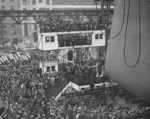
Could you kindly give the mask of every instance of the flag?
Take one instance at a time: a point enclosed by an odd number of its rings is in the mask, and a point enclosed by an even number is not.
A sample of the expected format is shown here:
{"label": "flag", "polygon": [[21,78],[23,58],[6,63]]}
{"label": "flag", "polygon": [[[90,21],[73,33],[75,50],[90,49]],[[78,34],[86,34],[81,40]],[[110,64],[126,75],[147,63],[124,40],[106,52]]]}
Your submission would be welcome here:
{"label": "flag", "polygon": [[1,62],[3,62],[3,60],[4,59],[0,58]]}
{"label": "flag", "polygon": [[29,54],[30,53],[26,53],[26,56],[29,58],[31,58]]}
{"label": "flag", "polygon": [[17,54],[20,58],[21,56],[19,52]]}
{"label": "flag", "polygon": [[24,56],[26,60],[29,60],[27,56],[25,54]]}
{"label": "flag", "polygon": [[5,60],[9,62],[8,58],[6,57],[8,56],[2,56],[6,59]]}
{"label": "flag", "polygon": [[22,59],[25,60],[26,60],[24,56],[25,55],[21,55]]}
{"label": "flag", "polygon": [[14,60],[17,59],[15,60],[19,60],[19,59],[18,55],[14,55]]}
{"label": "flag", "polygon": [[24,57],[20,56],[20,60],[23,60],[23,58]]}
{"label": "flag", "polygon": [[10,59],[14,59],[14,57],[12,53],[8,55]]}
{"label": "flag", "polygon": [[25,60],[28,60],[27,56],[25,54],[24,56]]}
{"label": "flag", "polygon": [[22,60],[24,60],[24,58],[22,54],[20,58]]}
{"label": "flag", "polygon": [[[13,58],[16,63],[17,61],[17,59],[15,55],[13,55]],[[19,59],[18,58],[18,60],[19,60]]]}
{"label": "flag", "polygon": [[5,57],[3,55],[2,57],[3,61],[6,61]]}

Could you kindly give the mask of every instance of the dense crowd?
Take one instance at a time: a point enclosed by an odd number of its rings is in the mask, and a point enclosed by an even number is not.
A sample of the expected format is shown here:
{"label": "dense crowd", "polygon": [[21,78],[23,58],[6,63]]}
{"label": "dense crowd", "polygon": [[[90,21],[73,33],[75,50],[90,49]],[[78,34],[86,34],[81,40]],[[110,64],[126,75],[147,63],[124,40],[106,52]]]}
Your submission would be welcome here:
{"label": "dense crowd", "polygon": [[58,37],[59,47],[72,46],[78,46],[87,45],[91,45],[92,41],[92,38],[91,34],[68,34],[66,35],[58,35]]}
{"label": "dense crowd", "polygon": [[112,107],[114,108],[110,108],[107,106],[101,106],[90,108],[89,108],[85,106],[73,106],[75,107],[68,109],[73,111],[71,112],[73,113],[68,113],[69,119],[149,119],[150,115],[150,107],[135,108],[131,108],[129,109],[128,107],[124,108],[117,106]]}
{"label": "dense crowd", "polygon": [[57,18],[51,17],[47,19],[46,20],[41,22],[40,25],[40,32],[62,32],[77,31],[82,31],[97,30],[102,30],[102,28],[100,24],[96,22],[90,21],[85,21],[81,20],[77,21],[72,21],[70,20],[66,21],[60,18]]}
{"label": "dense crowd", "polygon": [[[133,107],[135,108],[122,107],[115,105],[112,106],[108,105],[92,105],[84,103],[79,103],[75,105],[74,104],[66,103],[59,104],[54,98],[49,95],[49,89],[53,88],[53,86],[61,86],[59,81],[63,81],[61,72],[54,72],[43,74],[43,75],[38,72],[39,67],[37,63],[33,62],[25,61],[17,61],[19,62],[14,62],[1,64],[0,69],[0,84],[1,100],[7,101],[8,108],[6,114],[2,115],[4,119],[136,119],[138,118],[149,119],[150,115],[150,107]],[[88,76],[91,70],[87,72],[82,70],[90,67],[94,67],[97,63],[97,61],[93,61],[89,62],[77,62],[77,64],[62,64],[66,66],[62,66],[64,69],[67,65],[67,70],[75,75],[79,75],[83,73],[89,77],[94,76],[94,78],[96,74]],[[92,96],[89,100],[92,102]]]}
{"label": "dense crowd", "polygon": [[54,86],[58,84],[59,81],[61,81],[60,75],[56,72],[52,72],[48,74],[44,74],[42,75],[38,72],[39,66],[38,68],[38,64],[32,62],[28,63],[28,61],[22,61],[18,62],[14,62],[2,64],[0,68],[0,91],[2,96],[8,103],[10,107],[11,117],[15,119],[19,119],[21,118],[25,119],[29,118],[29,117],[34,119],[40,116],[43,118],[48,118],[49,116],[49,111],[51,107],[50,105],[53,105],[52,100],[54,100],[53,98],[48,95],[48,90]]}
{"label": "dense crowd", "polygon": [[103,73],[102,71],[103,69],[104,61],[102,58],[101,61],[92,59],[91,60],[77,61],[74,63],[63,63],[58,66],[60,66],[60,70],[67,73],[68,74],[69,74],[79,77],[83,77],[83,78],[87,77],[91,78],[95,78],[99,76]]}

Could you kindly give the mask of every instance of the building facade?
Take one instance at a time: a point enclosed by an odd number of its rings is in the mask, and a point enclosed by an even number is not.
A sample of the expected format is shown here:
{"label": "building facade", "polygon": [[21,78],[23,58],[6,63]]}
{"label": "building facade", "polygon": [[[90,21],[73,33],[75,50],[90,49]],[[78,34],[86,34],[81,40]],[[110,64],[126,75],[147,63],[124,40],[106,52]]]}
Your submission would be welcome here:
{"label": "building facade", "polygon": [[[0,22],[1,30],[0,35],[0,39],[3,38],[2,40],[4,41],[8,41],[13,39],[19,36],[21,36],[22,32],[21,31],[21,27],[19,25],[15,24],[14,20],[13,20],[10,18],[5,18],[2,22],[1,24]],[[17,0],[0,0],[0,10],[20,10],[20,2]]]}
{"label": "building facade", "polygon": [[[78,9],[82,10],[83,9],[89,10],[90,9],[96,9],[96,5],[94,4],[94,0],[93,1],[91,0],[22,0],[20,7],[21,10],[61,10],[68,9],[66,10]],[[31,34],[39,29],[37,29],[38,27],[36,23],[34,19],[33,21],[33,18],[28,18],[28,20],[25,20],[24,23],[29,23],[24,25],[24,28],[22,27],[23,34],[22,35],[26,37],[27,36],[29,37],[33,35]]]}
{"label": "building facade", "polygon": [[[94,0],[0,0],[0,10],[74,10],[78,9],[83,10],[96,9],[100,6],[96,6],[94,3]],[[8,37],[9,38],[18,37],[16,38],[21,39],[24,41],[33,41],[33,33],[38,31],[38,26],[36,22],[33,18],[27,18],[20,24],[15,24],[15,22],[10,18],[6,18],[3,22],[7,24],[3,24],[3,31],[4,31],[3,35]],[[25,44],[29,44],[31,43],[27,43]]]}

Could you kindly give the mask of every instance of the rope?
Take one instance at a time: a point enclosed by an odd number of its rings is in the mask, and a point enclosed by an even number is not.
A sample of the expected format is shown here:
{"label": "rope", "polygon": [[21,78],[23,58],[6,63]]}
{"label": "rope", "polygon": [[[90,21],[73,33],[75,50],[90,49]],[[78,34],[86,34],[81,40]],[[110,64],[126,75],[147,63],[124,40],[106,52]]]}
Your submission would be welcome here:
{"label": "rope", "polygon": [[127,21],[125,33],[124,46],[124,60],[126,64],[129,68],[133,68],[137,66],[139,62],[141,53],[141,9],[140,4],[141,6],[141,0],[139,0],[139,16],[138,21],[139,19],[139,25],[138,23],[139,27],[139,49],[138,56],[136,61],[133,65],[129,65],[126,58],[126,51],[125,53],[126,49],[126,45],[127,37],[128,25],[130,14],[130,0],[129,0],[129,4],[127,16]]}
{"label": "rope", "polygon": [[108,37],[112,39],[118,37],[122,31],[124,25],[125,17],[125,10],[126,6],[125,2],[126,4],[125,0],[124,1],[124,5],[123,6],[124,10],[123,11],[122,22],[121,27],[119,31],[116,35]]}

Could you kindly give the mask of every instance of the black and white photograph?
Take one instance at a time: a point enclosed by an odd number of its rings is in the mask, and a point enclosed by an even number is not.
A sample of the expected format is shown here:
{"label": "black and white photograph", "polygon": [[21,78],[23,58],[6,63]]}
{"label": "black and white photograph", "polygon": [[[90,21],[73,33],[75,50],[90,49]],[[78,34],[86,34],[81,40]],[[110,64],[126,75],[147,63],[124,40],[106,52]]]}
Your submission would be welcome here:
{"label": "black and white photograph", "polygon": [[0,119],[150,119],[150,0],[0,0]]}

